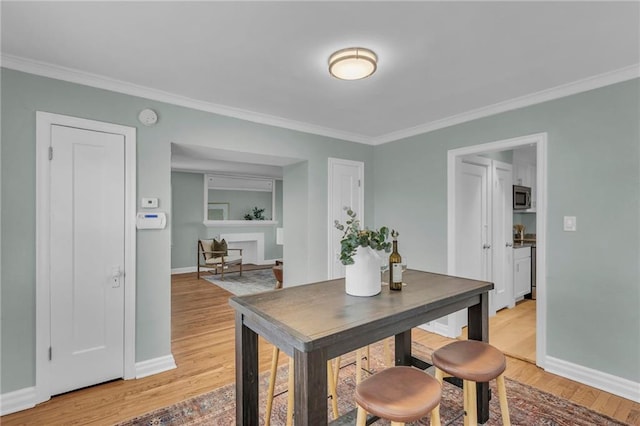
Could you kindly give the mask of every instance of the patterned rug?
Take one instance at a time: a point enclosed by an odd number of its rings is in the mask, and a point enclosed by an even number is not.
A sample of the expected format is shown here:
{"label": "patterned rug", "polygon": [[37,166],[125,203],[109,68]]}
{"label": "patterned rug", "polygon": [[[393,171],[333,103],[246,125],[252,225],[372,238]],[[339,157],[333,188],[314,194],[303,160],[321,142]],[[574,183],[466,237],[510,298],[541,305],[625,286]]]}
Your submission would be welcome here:
{"label": "patterned rug", "polygon": [[[512,425],[569,426],[608,426],[624,424],[571,402],[507,378],[506,383],[510,416]],[[145,425],[205,425],[228,426],[235,424],[235,384],[230,384],[207,393],[121,423],[120,426]],[[338,387],[339,414],[344,415],[354,408],[353,395],[355,387],[355,370],[353,354],[343,358]],[[443,425],[462,425],[462,390],[445,382],[443,389],[443,394],[441,406],[441,419]],[[275,426],[286,425],[287,385],[288,366],[284,365],[278,371],[271,424]],[[491,384],[493,398],[490,402],[490,418],[487,426],[502,425],[499,405],[494,380]],[[268,382],[268,371],[260,374],[260,425],[264,425],[265,397]],[[376,371],[383,367],[381,344],[371,345],[371,370]],[[430,359],[430,350],[418,343],[413,342],[413,354],[425,359]],[[416,425],[429,425],[428,417],[412,424]],[[389,425],[386,421],[380,420],[374,425]],[[327,417],[331,419],[330,409]]]}
{"label": "patterned rug", "polygon": [[224,281],[221,279],[219,274],[215,275],[205,275],[201,277],[214,284],[236,295],[244,295],[258,293],[275,289],[276,281],[271,268],[263,269],[243,271],[241,277],[238,272],[233,272],[225,273]]}

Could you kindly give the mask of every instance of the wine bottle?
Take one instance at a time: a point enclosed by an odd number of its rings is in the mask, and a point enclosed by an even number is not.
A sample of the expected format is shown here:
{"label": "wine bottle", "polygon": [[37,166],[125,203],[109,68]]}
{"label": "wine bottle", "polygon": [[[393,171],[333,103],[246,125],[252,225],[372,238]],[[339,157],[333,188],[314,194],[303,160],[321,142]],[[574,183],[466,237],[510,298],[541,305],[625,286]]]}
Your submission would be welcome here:
{"label": "wine bottle", "polygon": [[401,291],[402,289],[402,258],[398,251],[397,244],[397,239],[398,233],[394,231],[392,232],[393,240],[393,247],[392,252],[389,257],[389,282],[390,290]]}

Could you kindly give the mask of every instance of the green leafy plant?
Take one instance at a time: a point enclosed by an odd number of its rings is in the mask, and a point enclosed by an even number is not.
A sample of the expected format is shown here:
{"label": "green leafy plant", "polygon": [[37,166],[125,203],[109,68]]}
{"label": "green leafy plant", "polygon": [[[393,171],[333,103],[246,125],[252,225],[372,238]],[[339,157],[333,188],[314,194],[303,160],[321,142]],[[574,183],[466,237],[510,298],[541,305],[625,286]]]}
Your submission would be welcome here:
{"label": "green leafy plant", "polygon": [[265,218],[263,214],[265,210],[264,208],[260,209],[256,206],[257,207],[254,207],[252,212],[245,214],[244,219],[247,220],[265,220]]}
{"label": "green leafy plant", "polygon": [[[383,250],[390,253],[392,244],[387,241],[389,234],[389,230],[385,225],[377,230],[371,230],[367,228],[361,229],[360,221],[355,213],[351,208],[345,207],[346,212],[349,217],[345,224],[341,224],[337,219],[334,223],[335,227],[339,230],[344,232],[341,241],[341,248],[340,259],[342,264],[347,265],[354,264],[354,256],[358,247],[370,247],[374,250]],[[395,230],[391,230],[392,234],[396,236],[399,235]]]}

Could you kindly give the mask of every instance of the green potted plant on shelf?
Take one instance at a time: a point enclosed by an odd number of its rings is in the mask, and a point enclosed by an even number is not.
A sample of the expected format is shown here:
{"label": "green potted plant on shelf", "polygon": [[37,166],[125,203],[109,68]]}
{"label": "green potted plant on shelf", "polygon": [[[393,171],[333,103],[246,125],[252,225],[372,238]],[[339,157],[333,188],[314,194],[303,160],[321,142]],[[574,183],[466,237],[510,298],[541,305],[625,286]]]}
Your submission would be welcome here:
{"label": "green potted plant on shelf", "polygon": [[356,213],[350,208],[345,208],[348,218],[344,225],[337,220],[334,222],[335,228],[343,232],[341,240],[340,262],[345,266],[345,284],[347,293],[356,296],[372,296],[381,292],[381,276],[380,269],[382,261],[379,251],[391,252],[391,242],[387,241],[389,234],[389,228],[385,226],[375,229],[362,228]]}

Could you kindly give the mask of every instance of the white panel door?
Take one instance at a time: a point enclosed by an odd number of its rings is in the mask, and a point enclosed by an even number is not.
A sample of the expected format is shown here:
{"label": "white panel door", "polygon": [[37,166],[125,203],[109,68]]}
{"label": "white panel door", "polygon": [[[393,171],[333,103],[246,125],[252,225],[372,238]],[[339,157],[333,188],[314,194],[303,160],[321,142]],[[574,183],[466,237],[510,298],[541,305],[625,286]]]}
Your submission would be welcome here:
{"label": "white panel door", "polygon": [[491,280],[491,257],[489,240],[491,235],[490,210],[489,172],[490,168],[490,161],[482,158],[472,159],[458,159],[456,170],[456,275],[477,280]]}
{"label": "white panel door", "polygon": [[513,286],[513,273],[512,262],[513,250],[512,246],[513,234],[512,227],[513,219],[512,188],[512,165],[493,160],[492,173],[493,186],[492,197],[492,225],[493,275],[494,289],[492,293],[492,305],[490,309],[494,312],[508,306],[514,307]]}
{"label": "white panel door", "polygon": [[329,163],[329,279],[341,278],[345,276],[345,268],[339,260],[341,244],[342,232],[336,229],[334,225],[335,219],[344,224],[348,218],[344,208],[349,207],[356,212],[362,224],[364,223],[364,194],[363,190],[364,168],[364,163],[330,158]]}
{"label": "white panel door", "polygon": [[63,126],[53,125],[51,131],[53,154],[51,165],[51,243],[50,274],[51,358],[50,367],[52,395],[124,376],[124,290],[122,273],[124,266],[124,223],[125,177],[124,136]]}

